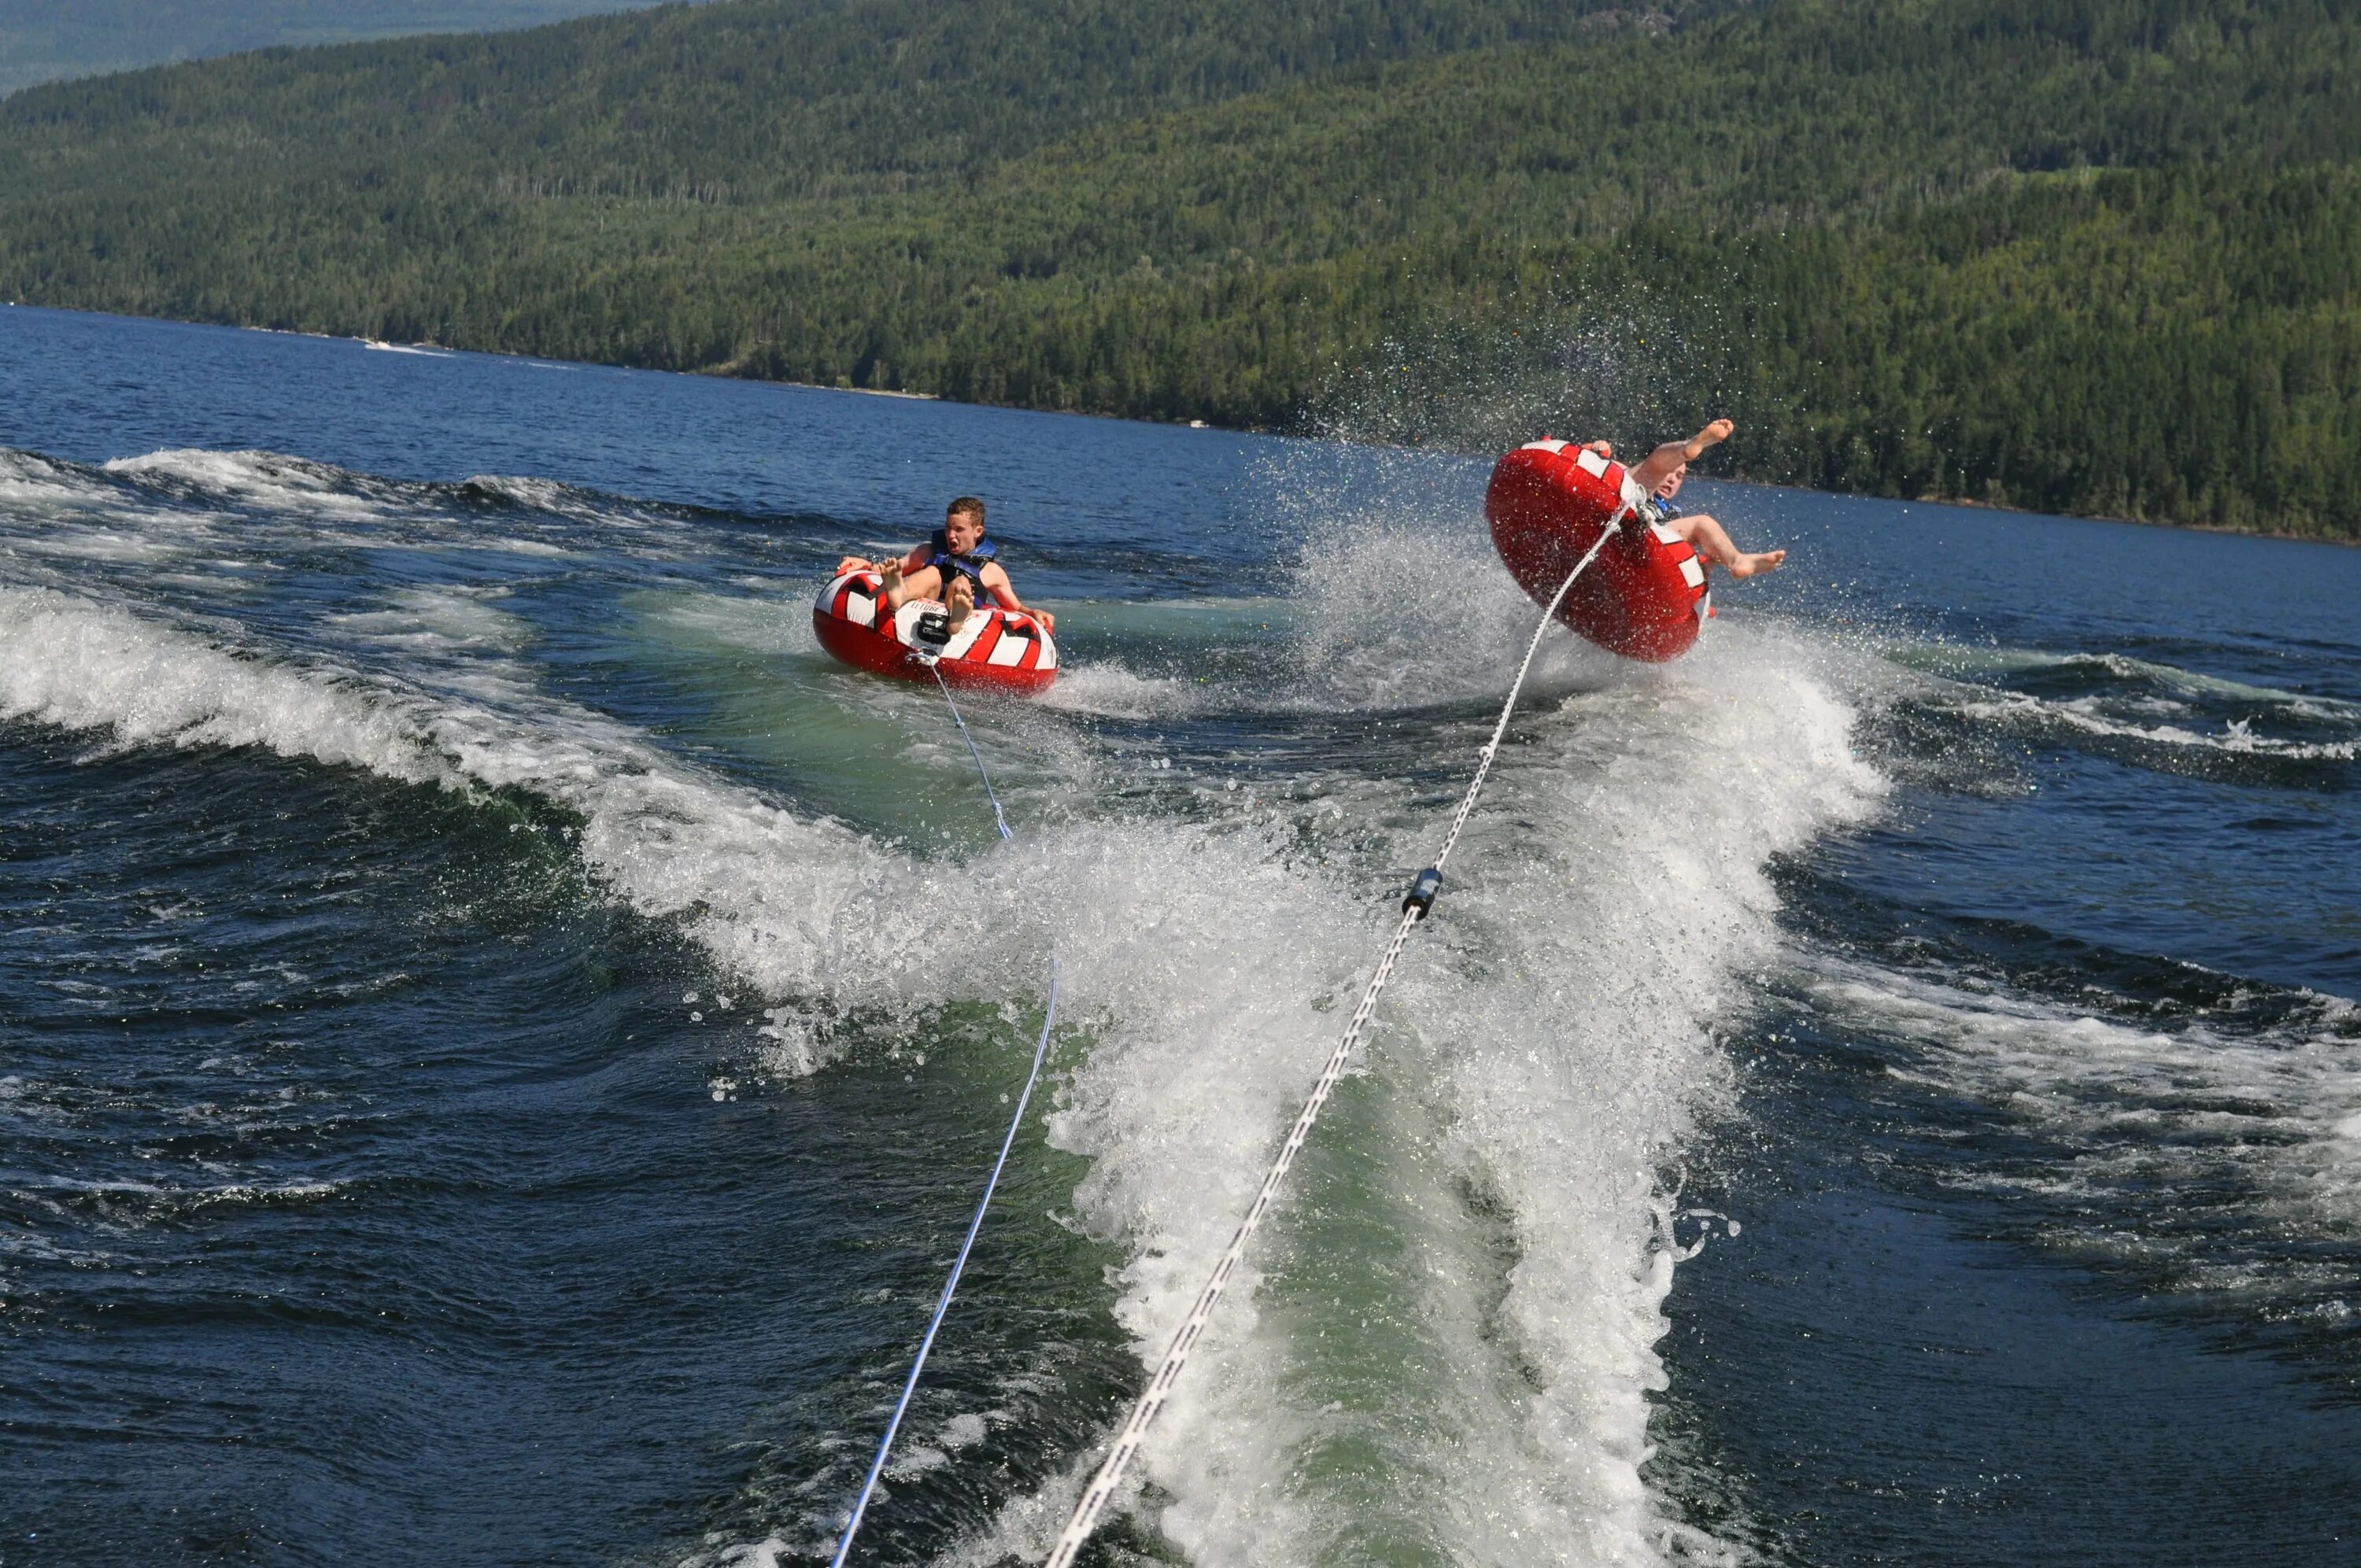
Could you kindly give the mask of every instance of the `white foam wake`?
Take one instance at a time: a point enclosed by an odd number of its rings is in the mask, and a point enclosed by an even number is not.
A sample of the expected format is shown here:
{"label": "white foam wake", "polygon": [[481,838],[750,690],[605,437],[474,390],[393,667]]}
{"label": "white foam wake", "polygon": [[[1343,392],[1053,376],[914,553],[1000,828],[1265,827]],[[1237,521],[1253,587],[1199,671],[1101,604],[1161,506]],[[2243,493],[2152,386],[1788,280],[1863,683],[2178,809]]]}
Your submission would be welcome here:
{"label": "white foam wake", "polygon": [[382,518],[388,509],[382,482],[326,464],[261,450],[223,451],[193,448],[163,450],[105,463],[104,471],[154,484],[176,485],[203,495],[271,510],[299,511],[307,516],[359,520]]}
{"label": "white foam wake", "polygon": [[1873,808],[1883,781],[1852,757],[1850,715],[1813,671],[1808,650],[1773,639],[1719,636],[1674,680],[1642,678],[1571,697],[1559,711],[1565,724],[1512,771],[1513,790],[1468,848],[1457,965],[1413,975],[1400,1007],[1420,1027],[1438,1083],[1446,1085],[1455,1155],[1507,1199],[1521,1254],[1497,1313],[1521,1359],[1541,1371],[1540,1387],[1502,1397],[1492,1387],[1498,1420],[1473,1420],[1432,1461],[1459,1473],[1450,1501],[1459,1541],[1479,1561],[1649,1563],[1664,1551],[1672,1533],[1642,1487],[1638,1467],[1648,1453],[1646,1390],[1664,1386],[1655,1347],[1674,1266],[1667,1242],[1669,1195],[1657,1185],[1659,1169],[1678,1157],[1702,1109],[1721,1102],[1728,1065],[1716,1042],[1716,1024],[1743,1011],[1754,978],[1777,948],[1770,856]]}
{"label": "white foam wake", "polygon": [[[1302,678],[1287,698],[1300,707],[1366,712],[1459,702],[1497,700],[1532,630],[1540,609],[1500,568],[1484,537],[1469,530],[1443,531],[1378,516],[1360,520],[1341,549],[1333,540],[1316,540],[1294,566],[1294,592],[1303,618]],[[1617,661],[1569,635],[1547,639],[1534,666],[1537,689],[1546,692],[1570,676],[1594,681],[1609,676]]]}
{"label": "white foam wake", "polygon": [[[1713,1031],[1778,949],[1766,859],[1875,807],[1883,784],[1849,749],[1850,719],[1805,644],[1741,632],[1723,636],[1671,678],[1640,674],[1564,697],[1520,726],[1438,919],[1421,931],[1371,1050],[1373,1080],[1340,1097],[1318,1148],[1367,1147],[1384,1176],[1373,1190],[1323,1189],[1316,1150],[1299,1195],[1206,1336],[1143,1456],[1164,1531],[1196,1564],[1365,1562],[1376,1556],[1509,1563],[1650,1562],[1719,1550],[1673,1524],[1640,1478],[1673,1266],[1660,1174],[1726,1082]],[[1400,872],[1317,873],[1256,831],[1110,835],[1088,881],[1058,888],[1124,925],[1071,961],[1117,1019],[1060,1102],[1054,1136],[1094,1160],[1076,1211],[1133,1248],[1118,1312],[1152,1361],[1221,1249],[1388,927]],[[1365,824],[1394,816],[1382,860],[1409,868],[1432,854],[1444,808],[1396,816],[1396,785],[1337,777],[1331,795]],[[1038,1548],[1048,1510],[1028,1500],[956,1560]],[[1381,1285],[1337,1262],[1369,1223],[1391,1236]],[[1505,1243],[1468,1212],[1470,1191],[1501,1210]],[[1400,1354],[1371,1399],[1362,1358]]]}
{"label": "white foam wake", "polygon": [[509,705],[441,698],[326,666],[232,652],[197,633],[54,589],[0,589],[0,716],[113,734],[124,744],[258,746],[282,756],[359,767],[403,782],[526,790],[582,815],[581,854],[605,884],[645,915],[680,919],[725,966],[774,992],[889,1003],[917,995],[898,898],[881,893],[880,851],[840,823],[805,819],[695,773],[605,718],[531,696],[526,680],[488,669],[474,685]]}
{"label": "white foam wake", "polygon": [[1983,649],[1951,645],[1912,644],[1888,651],[1890,654],[1914,665],[1957,677],[1984,674],[2022,674],[2037,672],[2088,671],[2190,697],[2235,700],[2319,718],[2361,720],[2361,706],[2322,696],[2246,682],[2114,652],[2060,653],[2025,648]]}
{"label": "white foam wake", "polygon": [[49,589],[0,588],[0,716],[38,720],[69,729],[110,729],[126,744],[259,746],[281,755],[363,767],[405,782],[456,782],[456,774],[403,718],[334,675],[296,673],[266,661],[237,656],[193,636],[140,620],[122,609]]}
{"label": "white foam wake", "polygon": [[2361,741],[2296,741],[2255,731],[2252,719],[2227,720],[2219,733],[2207,733],[2172,723],[2145,724],[2107,714],[2105,700],[2092,697],[2056,701],[2011,693],[1960,704],[1960,711],[1971,717],[2004,723],[2057,724],[2092,735],[2237,754],[2263,755],[2301,760],[2352,761],[2361,757]]}
{"label": "white foam wake", "polygon": [[[1711,1033],[1775,946],[1766,857],[1874,806],[1879,783],[1848,750],[1849,716],[1806,644],[1726,630],[1673,674],[1626,674],[1543,698],[1505,755],[1440,917],[1422,931],[1371,1049],[1377,1071],[1341,1099],[1305,1186],[1207,1338],[1144,1458],[1166,1534],[1201,1565],[1363,1562],[1372,1554],[1508,1563],[1657,1562],[1680,1538],[1640,1478],[1671,1267],[1658,1176],[1724,1081]],[[895,854],[833,821],[801,817],[667,756],[627,727],[534,693],[529,672],[486,654],[472,696],[437,695],[320,664],[231,652],[206,635],[62,592],[0,590],[0,712],[144,743],[247,745],[447,787],[520,787],[579,813],[588,866],[633,908],[679,923],[726,969],[789,1006],[913,1008],[1027,990],[1053,938],[1093,1046],[1059,1095],[1052,1136],[1093,1159],[1073,1212],[1129,1252],[1116,1311],[1152,1355],[1224,1242],[1368,965],[1405,869],[1432,854],[1442,808],[1404,810],[1403,786],[1367,769],[1313,782],[1373,847],[1324,861],[1278,812],[1241,793],[1194,817],[1064,822],[966,863]],[[1355,1283],[1354,1320],[1335,1317],[1325,1269],[1370,1226],[1407,1262]],[[496,649],[500,626],[440,604],[404,607],[445,639]],[[1370,1398],[1354,1348],[1390,1332],[1404,1348]],[[1385,1175],[1366,1191],[1323,1165],[1359,1147]]]}
{"label": "white foam wake", "polygon": [[2037,1128],[2060,1157],[2035,1167],[1980,1171],[1978,1181],[2063,1202],[2073,1212],[2138,1212],[2138,1224],[2084,1228],[2059,1236],[2068,1248],[2103,1257],[2122,1254],[2170,1275],[2185,1288],[2322,1299],[2321,1310],[2339,1318],[2361,1308],[2344,1275],[2323,1295],[2316,1274],[2337,1259],[2255,1258],[2244,1240],[2203,1234],[2209,1215],[2235,1214],[2235,1236],[2361,1242],[2361,1010],[2345,999],[2312,994],[2282,1022],[2258,1032],[2218,1029],[2201,1016],[2166,1026],[2124,1022],[2029,996],[1799,953],[1817,1008],[1830,1018],[1909,1043],[1918,1060],[1895,1070],[1993,1107]]}

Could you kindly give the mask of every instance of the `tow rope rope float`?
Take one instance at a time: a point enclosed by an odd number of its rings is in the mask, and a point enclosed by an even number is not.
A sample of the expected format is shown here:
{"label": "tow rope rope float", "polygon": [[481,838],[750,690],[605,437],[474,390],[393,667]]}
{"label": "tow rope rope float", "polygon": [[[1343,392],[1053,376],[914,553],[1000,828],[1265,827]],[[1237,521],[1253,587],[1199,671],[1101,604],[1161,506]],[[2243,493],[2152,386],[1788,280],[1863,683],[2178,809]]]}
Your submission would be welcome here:
{"label": "tow rope rope float", "polygon": [[1441,887],[1443,869],[1458,840],[1485,783],[1543,636],[1565,598],[1631,510],[1628,504],[1608,524],[1553,596],[1531,640],[1489,740],[1479,751],[1477,770],[1433,863],[1418,873],[1403,901],[1401,916],[1344,1034],[1330,1057],[1235,1234],[1116,1437],[1113,1448],[1081,1498],[1047,1562],[1047,1568],[1068,1568],[1093,1531],[1222,1297],[1231,1275],[1275,1198],[1367,1025],[1411,930],[1430,911]]}
{"label": "tow rope rope float", "polygon": [[[844,1568],[867,1508],[885,1468],[899,1429],[915,1395],[931,1348],[950,1309],[962,1272],[981,1230],[1041,1072],[1055,1018],[1060,977],[1055,953],[1050,959],[1045,1014],[1027,1077],[975,1212],[915,1356],[906,1379],[839,1542],[830,1568]],[[1001,842],[1014,838],[974,740],[934,658],[924,658],[941,689],[991,804]]]}

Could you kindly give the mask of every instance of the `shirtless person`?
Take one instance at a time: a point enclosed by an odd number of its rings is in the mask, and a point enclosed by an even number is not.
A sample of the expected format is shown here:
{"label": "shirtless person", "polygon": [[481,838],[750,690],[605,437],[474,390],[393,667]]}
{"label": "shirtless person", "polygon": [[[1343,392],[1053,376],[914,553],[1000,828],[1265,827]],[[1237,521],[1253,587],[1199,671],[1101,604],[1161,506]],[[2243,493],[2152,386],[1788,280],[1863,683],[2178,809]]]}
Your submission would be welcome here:
{"label": "shirtless person", "polygon": [[1054,635],[1054,617],[1048,612],[1021,604],[1004,568],[996,562],[994,547],[984,540],[985,505],[978,497],[961,496],[950,503],[943,528],[902,557],[873,561],[849,555],[839,564],[838,573],[865,568],[881,574],[887,606],[895,610],[912,599],[941,598],[948,606],[950,628],[955,632],[974,609],[978,590],[991,594],[993,602],[1004,609],[1023,611],[1039,622],[1043,630]]}
{"label": "shirtless person", "polygon": [[[1752,554],[1739,550],[1722,526],[1708,514],[1683,515],[1668,505],[1683,485],[1688,464],[1732,433],[1733,422],[1724,418],[1712,422],[1686,442],[1667,442],[1655,448],[1646,459],[1630,470],[1631,479],[1659,505],[1651,508],[1668,528],[1688,542],[1702,558],[1729,569],[1733,577],[1743,578],[1777,569],[1784,563],[1784,549]],[[1604,441],[1590,444],[1602,455],[1611,455],[1611,450]]]}

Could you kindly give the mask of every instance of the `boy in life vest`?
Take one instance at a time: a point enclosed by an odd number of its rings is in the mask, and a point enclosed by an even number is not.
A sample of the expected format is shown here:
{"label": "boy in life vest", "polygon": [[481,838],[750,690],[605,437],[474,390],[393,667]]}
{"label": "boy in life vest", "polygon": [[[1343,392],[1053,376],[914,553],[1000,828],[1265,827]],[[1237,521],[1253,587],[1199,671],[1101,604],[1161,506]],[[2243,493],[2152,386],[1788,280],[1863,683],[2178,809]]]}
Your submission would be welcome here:
{"label": "boy in life vest", "polygon": [[[1738,549],[1722,525],[1708,514],[1683,514],[1673,502],[1684,482],[1688,464],[1733,433],[1733,422],[1720,418],[1686,441],[1664,442],[1630,472],[1632,479],[1650,499],[1638,510],[1638,521],[1662,522],[1689,543],[1702,559],[1727,568],[1735,578],[1745,578],[1777,569],[1784,563],[1784,549],[1750,554]],[[1610,445],[1604,441],[1588,444],[1603,456],[1612,456]]]}
{"label": "boy in life vest", "polygon": [[939,599],[947,605],[950,630],[957,631],[974,609],[979,593],[988,593],[997,608],[1026,612],[1054,636],[1054,616],[1021,604],[1004,568],[996,562],[994,546],[983,538],[986,505],[975,496],[962,496],[949,503],[944,526],[902,557],[873,561],[848,555],[839,565],[838,573],[864,568],[875,571],[883,577],[885,602],[895,610],[913,599]]}

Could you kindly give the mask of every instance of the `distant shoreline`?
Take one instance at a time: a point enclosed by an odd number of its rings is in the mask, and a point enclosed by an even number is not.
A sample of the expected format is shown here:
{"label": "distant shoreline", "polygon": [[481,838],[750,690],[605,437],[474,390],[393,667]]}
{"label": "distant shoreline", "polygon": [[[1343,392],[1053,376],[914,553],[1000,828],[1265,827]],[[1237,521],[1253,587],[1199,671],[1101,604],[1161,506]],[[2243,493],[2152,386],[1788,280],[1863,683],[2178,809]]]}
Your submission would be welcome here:
{"label": "distant shoreline", "polygon": [[[2334,535],[2298,533],[2282,530],[2244,529],[2206,522],[2177,522],[2100,513],[2048,513],[2019,507],[1975,499],[1922,496],[1904,503],[1951,506],[1973,510],[2013,512],[2020,515],[2073,521],[2095,521],[2173,531],[2252,538],[2268,538],[2300,543],[2330,544],[2347,548],[2361,547],[2361,538],[2350,538]],[[1816,494],[1838,494],[1849,492],[1812,491]]]}
{"label": "distant shoreline", "polygon": [[[425,342],[401,344],[348,334],[190,320],[185,318],[87,310],[13,300],[5,307],[353,343],[370,350],[430,356],[467,355],[585,367],[688,376],[807,390],[1008,410],[1014,411],[1161,425],[1166,427],[1455,455],[1480,461],[1486,453],[1347,437],[1336,434],[1232,425],[1202,419],[1148,420],[1135,416],[1008,403],[964,403],[936,393],[845,386],[747,376],[721,367],[677,370],[508,350],[463,347]],[[2038,519],[2100,521],[2174,531],[2361,548],[2361,538],[2197,522],[2178,522],[2101,513],[2048,512],[2010,503],[1930,495],[1904,498],[1857,490],[1834,490],[1739,475],[1698,475],[1707,482],[1788,490],[1806,495],[1850,497],[2013,513]]]}

